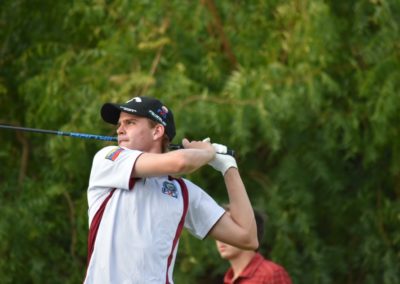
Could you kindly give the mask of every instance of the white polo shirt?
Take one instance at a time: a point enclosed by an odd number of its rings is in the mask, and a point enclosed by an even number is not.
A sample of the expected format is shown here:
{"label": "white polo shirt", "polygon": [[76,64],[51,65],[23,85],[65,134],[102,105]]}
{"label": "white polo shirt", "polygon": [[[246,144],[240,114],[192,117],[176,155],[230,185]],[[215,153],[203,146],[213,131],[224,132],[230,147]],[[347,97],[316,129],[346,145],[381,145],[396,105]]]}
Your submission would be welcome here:
{"label": "white polo shirt", "polygon": [[[94,157],[88,190],[89,220],[90,229],[89,244],[94,243],[88,265],[84,283],[88,284],[113,283],[120,284],[147,283],[173,283],[172,275],[179,241],[179,236],[182,225],[198,238],[203,239],[225,211],[203,190],[188,180],[184,179],[187,190],[187,213],[184,217],[184,194],[178,181],[167,176],[132,180],[130,176],[136,160],[142,152],[113,146],[109,146],[100,150]],[[96,233],[96,223],[98,228]]]}

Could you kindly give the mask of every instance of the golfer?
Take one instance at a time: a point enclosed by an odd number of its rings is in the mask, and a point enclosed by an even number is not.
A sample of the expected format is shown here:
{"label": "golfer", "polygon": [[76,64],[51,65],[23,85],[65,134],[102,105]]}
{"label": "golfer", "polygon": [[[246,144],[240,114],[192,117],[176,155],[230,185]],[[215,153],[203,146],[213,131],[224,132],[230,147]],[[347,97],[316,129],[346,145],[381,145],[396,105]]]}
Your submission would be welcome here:
{"label": "golfer", "polygon": [[[84,284],[113,283],[118,284],[147,283],[173,283],[173,270],[181,231],[184,227],[197,238],[202,239],[208,236],[225,243],[245,249],[255,250],[258,246],[257,233],[253,210],[233,157],[215,152],[226,152],[226,147],[220,144],[211,144],[209,140],[201,141],[182,140],[183,149],[167,152],[168,146],[175,135],[175,126],[172,111],[156,99],[147,97],[136,97],[123,104],[105,103],[101,110],[101,116],[106,122],[117,125],[118,146],[108,146],[97,152],[93,160],[88,189],[89,223],[88,254],[87,269]],[[195,171],[207,163],[222,173],[229,198],[230,214],[225,214],[225,210],[216,203],[203,189],[186,179],[174,177]]]}

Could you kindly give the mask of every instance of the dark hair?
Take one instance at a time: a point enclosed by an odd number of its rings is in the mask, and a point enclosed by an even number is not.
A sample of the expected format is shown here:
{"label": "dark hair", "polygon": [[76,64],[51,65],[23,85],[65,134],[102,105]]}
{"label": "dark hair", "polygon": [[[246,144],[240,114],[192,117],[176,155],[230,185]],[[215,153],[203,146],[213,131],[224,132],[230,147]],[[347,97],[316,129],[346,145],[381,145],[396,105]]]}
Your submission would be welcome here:
{"label": "dark hair", "polygon": [[254,212],[257,229],[257,235],[259,243],[261,243],[264,236],[264,229],[265,221],[266,217],[262,213],[257,210],[253,210]]}
{"label": "dark hair", "polygon": [[[257,236],[259,243],[261,243],[264,236],[264,227],[266,222],[267,216],[256,209],[253,209],[254,214],[257,228]],[[225,204],[221,206],[228,212],[230,211],[230,208],[228,204]]]}

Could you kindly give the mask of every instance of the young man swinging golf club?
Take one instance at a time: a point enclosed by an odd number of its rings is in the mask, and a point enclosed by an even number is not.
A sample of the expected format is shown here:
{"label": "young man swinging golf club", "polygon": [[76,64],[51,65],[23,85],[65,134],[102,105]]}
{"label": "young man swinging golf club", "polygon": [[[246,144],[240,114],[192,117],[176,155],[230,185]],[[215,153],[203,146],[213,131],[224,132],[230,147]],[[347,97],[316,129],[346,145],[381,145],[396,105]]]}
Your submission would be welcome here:
{"label": "young man swinging golf club", "polygon": [[[136,97],[123,104],[105,103],[101,110],[101,116],[106,122],[117,125],[118,146],[108,146],[98,151],[93,160],[88,189],[89,225],[88,263],[84,284],[114,283],[118,284],[131,283],[173,283],[173,271],[180,234],[183,227],[196,237],[202,239],[208,236],[220,241],[245,249],[255,250],[258,246],[257,231],[252,207],[239,173],[235,159],[231,156],[218,153],[226,153],[227,149],[224,145],[210,143],[209,138],[202,141],[190,141],[183,139],[182,144],[184,149],[166,152],[169,142],[175,137],[175,126],[172,111],[156,99],[147,97]],[[171,177],[192,172],[207,164],[222,173],[229,198],[230,214],[225,214],[225,210],[221,207],[202,189],[187,179]]]}

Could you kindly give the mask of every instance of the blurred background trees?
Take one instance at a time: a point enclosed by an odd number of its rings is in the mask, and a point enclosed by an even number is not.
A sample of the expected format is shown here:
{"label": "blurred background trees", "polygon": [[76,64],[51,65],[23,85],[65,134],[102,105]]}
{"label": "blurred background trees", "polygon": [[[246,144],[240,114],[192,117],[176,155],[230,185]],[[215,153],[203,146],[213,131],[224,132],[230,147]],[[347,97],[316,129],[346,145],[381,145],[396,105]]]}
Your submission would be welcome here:
{"label": "blurred background trees", "polygon": [[[253,204],[269,216],[261,253],[286,267],[295,283],[400,283],[400,2],[395,0],[313,1],[283,0],[228,1],[98,0],[86,1],[2,0],[0,7],[0,123],[47,129],[114,135],[114,130],[100,120],[99,109],[107,101],[122,102],[138,94],[159,97],[174,111],[178,130],[176,144],[182,138],[201,139],[207,136],[236,150],[241,172]],[[107,143],[0,130],[0,283],[80,283],[84,277],[88,226],[86,192],[92,156]],[[219,259],[213,240],[198,241],[186,232],[182,236],[175,272],[175,283],[219,283],[228,263]],[[209,167],[189,176],[220,202],[227,201],[221,177]]]}

